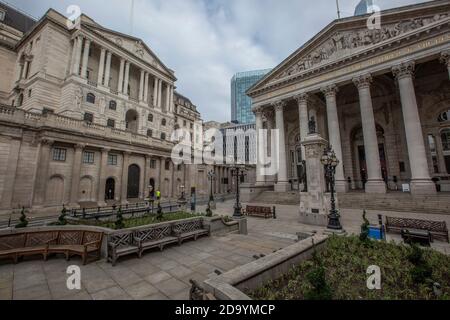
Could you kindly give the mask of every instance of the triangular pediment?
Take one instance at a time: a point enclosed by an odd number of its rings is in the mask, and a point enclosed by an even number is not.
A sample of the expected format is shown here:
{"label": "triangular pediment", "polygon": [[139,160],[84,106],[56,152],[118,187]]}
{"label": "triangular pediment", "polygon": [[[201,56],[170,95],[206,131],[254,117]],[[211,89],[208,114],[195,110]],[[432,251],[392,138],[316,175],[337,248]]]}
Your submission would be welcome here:
{"label": "triangular pediment", "polygon": [[446,1],[436,1],[435,3],[415,5],[388,10],[380,12],[381,22],[380,28],[368,28],[368,19],[370,15],[348,18],[334,21],[301,47],[274,69],[260,81],[248,90],[249,95],[272,84],[289,79],[323,66],[337,62],[347,57],[377,46],[387,44],[409,34],[413,34],[419,30],[449,19],[450,15],[450,3]]}
{"label": "triangular pediment", "polygon": [[155,68],[169,76],[174,77],[173,72],[162,63],[162,62],[144,42],[140,39],[117,32],[104,28],[98,25],[88,25],[89,29],[123,49],[136,56]]}

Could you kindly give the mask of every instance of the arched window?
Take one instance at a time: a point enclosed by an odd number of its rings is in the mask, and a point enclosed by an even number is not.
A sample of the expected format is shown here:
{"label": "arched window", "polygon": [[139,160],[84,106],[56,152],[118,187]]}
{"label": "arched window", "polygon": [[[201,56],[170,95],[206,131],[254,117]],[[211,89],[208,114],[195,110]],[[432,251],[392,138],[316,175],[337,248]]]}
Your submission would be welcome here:
{"label": "arched window", "polygon": [[88,93],[86,97],[86,102],[90,103],[95,104],[95,100],[96,98],[94,94],[92,93]]}
{"label": "arched window", "polygon": [[161,124],[163,125],[161,126],[166,126],[167,122],[165,118],[163,118]]}
{"label": "arched window", "polygon": [[148,120],[149,122],[153,122],[153,114],[149,114],[148,116]]}
{"label": "arched window", "polygon": [[166,140],[166,134],[165,133],[161,133],[161,140]]}
{"label": "arched window", "polygon": [[150,129],[148,130],[147,131],[147,135],[148,137],[152,137],[153,135],[152,130]]}
{"label": "arched window", "polygon": [[116,101],[112,100],[109,102],[109,108],[110,110],[114,110],[114,112],[117,108],[117,104]]}
{"label": "arched window", "polygon": [[438,122],[442,123],[450,121],[450,110],[448,110],[446,111],[441,113],[438,118]]}

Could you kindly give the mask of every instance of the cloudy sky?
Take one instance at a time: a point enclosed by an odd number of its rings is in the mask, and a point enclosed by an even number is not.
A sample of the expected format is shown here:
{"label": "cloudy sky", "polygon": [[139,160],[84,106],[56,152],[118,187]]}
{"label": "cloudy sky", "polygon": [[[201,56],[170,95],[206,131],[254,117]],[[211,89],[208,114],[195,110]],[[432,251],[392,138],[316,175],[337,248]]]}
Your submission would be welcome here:
{"label": "cloudy sky", "polygon": [[[230,79],[237,72],[274,67],[333,20],[337,17],[335,0],[140,0],[134,0],[134,15],[131,23],[130,15],[132,0],[5,0],[9,3],[36,17],[40,17],[51,7],[66,15],[68,5],[77,4],[83,12],[105,27],[142,38],[153,50],[165,64],[176,72],[178,91],[190,98],[199,108],[204,120],[213,120],[224,122],[230,120]],[[376,4],[383,9],[426,1],[424,0],[375,0]],[[339,0],[343,16],[351,16],[359,0]]]}

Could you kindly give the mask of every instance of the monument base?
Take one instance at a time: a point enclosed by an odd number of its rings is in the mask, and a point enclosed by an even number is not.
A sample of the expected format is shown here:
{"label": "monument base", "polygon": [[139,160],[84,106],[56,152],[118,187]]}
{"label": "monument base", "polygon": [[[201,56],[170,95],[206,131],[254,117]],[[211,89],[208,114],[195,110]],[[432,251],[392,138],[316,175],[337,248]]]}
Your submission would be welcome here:
{"label": "monument base", "polygon": [[[315,192],[309,192],[305,193],[301,192],[300,195],[300,218],[299,222],[304,224],[325,227],[328,225],[328,217],[330,210],[331,194],[327,193]],[[336,198],[336,205],[338,208],[337,200]]]}

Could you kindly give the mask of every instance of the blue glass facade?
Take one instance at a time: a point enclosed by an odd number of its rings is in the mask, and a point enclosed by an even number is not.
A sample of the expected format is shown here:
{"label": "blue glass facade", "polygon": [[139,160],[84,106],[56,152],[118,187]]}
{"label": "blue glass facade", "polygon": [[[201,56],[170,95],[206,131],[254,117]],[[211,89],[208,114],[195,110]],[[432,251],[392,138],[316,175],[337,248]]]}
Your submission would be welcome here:
{"label": "blue glass facade", "polygon": [[272,69],[266,69],[264,70],[260,70],[238,73],[232,78],[231,83],[231,121],[236,121],[242,124],[247,124],[255,122],[255,117],[251,109],[252,103],[251,98],[246,95],[246,91],[252,86],[264,77]]}

